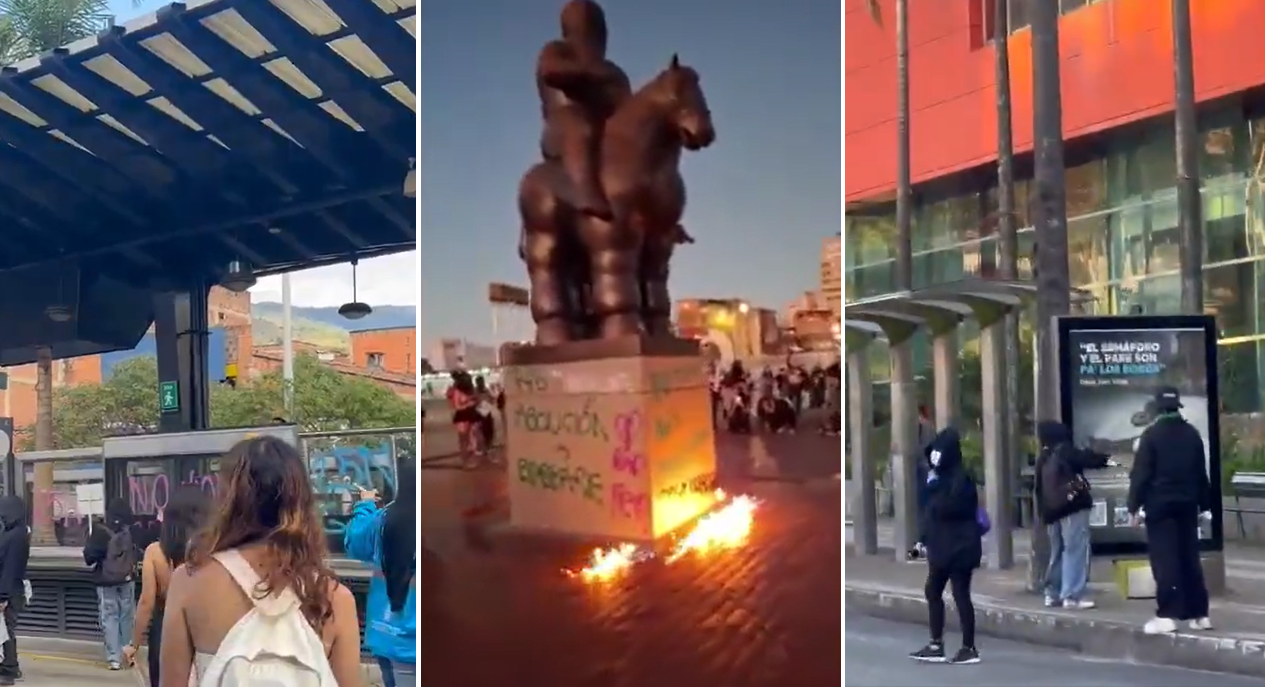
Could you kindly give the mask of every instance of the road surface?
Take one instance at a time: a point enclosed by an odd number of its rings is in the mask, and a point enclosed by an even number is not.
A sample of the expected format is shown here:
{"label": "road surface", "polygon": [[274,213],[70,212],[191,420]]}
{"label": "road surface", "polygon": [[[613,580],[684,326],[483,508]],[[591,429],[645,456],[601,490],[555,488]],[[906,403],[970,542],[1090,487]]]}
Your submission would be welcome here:
{"label": "road surface", "polygon": [[[1203,687],[1244,687],[1261,684],[1261,679],[1092,659],[1059,650],[981,637],[977,641],[982,661],[975,665],[957,666],[918,663],[907,658],[908,653],[922,647],[927,641],[926,628],[847,613],[845,617],[845,680],[847,684],[864,686],[911,685],[935,685],[939,687],[1013,687],[1018,684],[1033,687],[1105,687],[1146,685],[1150,687],[1186,687],[1197,684]],[[945,639],[950,654],[960,646],[960,635],[950,633]]]}

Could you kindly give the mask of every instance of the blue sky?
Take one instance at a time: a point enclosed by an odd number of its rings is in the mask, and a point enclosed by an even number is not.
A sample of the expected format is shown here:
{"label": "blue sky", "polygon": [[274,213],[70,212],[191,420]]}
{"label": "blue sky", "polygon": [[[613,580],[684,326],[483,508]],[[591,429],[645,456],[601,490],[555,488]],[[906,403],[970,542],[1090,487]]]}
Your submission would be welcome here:
{"label": "blue sky", "polygon": [[[840,3],[836,0],[797,0],[780,4],[747,0],[609,0],[604,3],[611,31],[610,56],[629,73],[635,88],[666,66],[673,52],[699,71],[719,135],[715,146],[686,158],[683,164],[690,198],[684,223],[699,243],[679,251],[670,285],[674,296],[741,297],[779,309],[799,292],[816,286],[821,240],[840,230]],[[438,0],[427,3],[420,27],[421,59],[420,79],[422,143],[419,185],[423,340],[449,334],[490,341],[490,317],[484,301],[489,280],[525,284],[525,271],[516,254],[518,227],[516,192],[520,175],[538,158],[540,118],[533,76],[535,56],[544,42],[557,35],[560,0]]]}

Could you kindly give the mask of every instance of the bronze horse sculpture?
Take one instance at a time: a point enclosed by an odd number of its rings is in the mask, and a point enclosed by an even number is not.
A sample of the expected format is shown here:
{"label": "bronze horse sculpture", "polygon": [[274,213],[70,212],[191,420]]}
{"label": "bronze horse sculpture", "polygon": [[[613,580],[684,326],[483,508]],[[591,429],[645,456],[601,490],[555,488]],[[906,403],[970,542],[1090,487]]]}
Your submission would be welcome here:
{"label": "bronze horse sculpture", "polygon": [[584,339],[609,339],[641,334],[657,336],[670,334],[671,303],[667,285],[669,265],[675,246],[692,240],[680,225],[687,196],[679,167],[682,150],[699,151],[716,140],[710,112],[696,72],[673,57],[669,66],[644,86],[618,103],[602,128],[597,178],[611,209],[610,220],[577,211],[570,179],[555,159],[536,163],[523,177],[519,189],[519,210],[522,223],[519,252],[528,269],[532,314],[537,326],[536,344],[549,345]]}

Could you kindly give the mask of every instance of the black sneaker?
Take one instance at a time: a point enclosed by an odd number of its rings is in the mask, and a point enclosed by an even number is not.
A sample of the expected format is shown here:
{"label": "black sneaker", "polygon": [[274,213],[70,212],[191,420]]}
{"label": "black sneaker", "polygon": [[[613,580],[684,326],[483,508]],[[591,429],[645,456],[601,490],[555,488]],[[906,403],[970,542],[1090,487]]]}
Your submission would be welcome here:
{"label": "black sneaker", "polygon": [[920,650],[913,652],[909,655],[911,659],[926,662],[935,662],[937,663],[945,661],[945,654],[943,644],[938,642],[931,642]]}
{"label": "black sneaker", "polygon": [[956,665],[966,665],[980,663],[980,658],[977,649],[970,647],[963,647],[947,662]]}

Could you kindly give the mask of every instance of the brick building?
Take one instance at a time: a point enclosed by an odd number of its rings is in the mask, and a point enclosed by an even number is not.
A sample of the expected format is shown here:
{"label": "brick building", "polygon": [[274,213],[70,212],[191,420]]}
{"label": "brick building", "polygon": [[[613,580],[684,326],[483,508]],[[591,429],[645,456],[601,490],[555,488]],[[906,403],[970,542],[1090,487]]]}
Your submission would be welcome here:
{"label": "brick building", "polygon": [[416,331],[415,327],[392,327],[360,330],[350,332],[351,348],[350,362],[356,366],[363,368],[380,370],[405,375],[415,376],[417,372],[417,360]]}
{"label": "brick building", "polygon": [[[282,365],[281,346],[253,347],[251,301],[249,293],[236,293],[220,287],[212,287],[208,299],[208,325],[212,332],[212,346],[223,346],[223,351],[212,351],[211,359],[216,361],[209,372],[213,381],[234,375],[244,380]],[[295,342],[296,351],[313,353],[339,372],[367,378],[390,388],[402,397],[413,399],[416,391],[416,370],[414,329],[410,327],[352,332],[353,356],[325,352],[303,342]],[[8,374],[8,388],[0,391],[0,416],[13,417],[15,426],[20,428],[34,425],[36,412],[36,364],[28,364],[0,370]],[[54,388],[83,383],[101,383],[108,370],[100,354],[54,361],[53,376]],[[153,355],[152,326],[150,331],[131,354],[135,355]],[[106,353],[113,365],[120,356]]]}
{"label": "brick building", "polygon": [[[412,400],[416,397],[417,381],[416,373],[401,373],[378,367],[357,365],[352,358],[341,352],[325,350],[308,343],[296,341],[294,345],[295,354],[308,354],[316,356],[322,363],[343,374],[367,379],[389,388],[399,396]],[[284,356],[283,347],[278,345],[257,346],[253,351],[249,369],[252,377],[282,368]]]}

